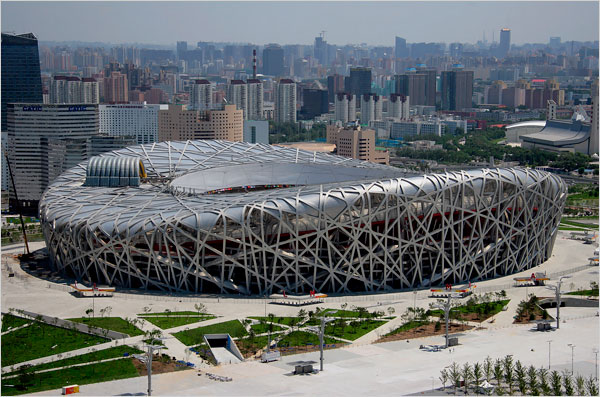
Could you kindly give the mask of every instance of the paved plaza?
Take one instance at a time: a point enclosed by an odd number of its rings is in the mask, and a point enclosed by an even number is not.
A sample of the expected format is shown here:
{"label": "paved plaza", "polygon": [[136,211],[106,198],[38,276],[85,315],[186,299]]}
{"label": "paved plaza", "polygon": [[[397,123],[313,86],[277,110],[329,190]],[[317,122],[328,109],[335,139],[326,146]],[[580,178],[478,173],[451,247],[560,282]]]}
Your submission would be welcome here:
{"label": "paved plaza", "polygon": [[[488,320],[481,325],[485,329],[465,332],[459,336],[460,345],[453,349],[436,352],[420,350],[419,345],[441,345],[444,341],[441,336],[377,344],[372,344],[378,337],[402,323],[399,317],[408,307],[416,306],[426,308],[433,302],[427,290],[379,295],[357,295],[327,298],[322,307],[340,308],[342,303],[382,310],[394,307],[397,318],[359,339],[346,348],[325,351],[325,371],[316,375],[290,376],[296,362],[313,362],[318,369],[318,353],[285,356],[281,361],[267,364],[252,361],[209,368],[194,356],[188,357],[204,371],[233,378],[232,382],[218,382],[199,375],[193,370],[153,376],[153,395],[302,395],[311,394],[348,395],[385,393],[406,395],[425,391],[440,387],[439,371],[454,361],[460,364],[482,362],[485,357],[499,358],[510,354],[527,365],[548,366],[548,340],[552,340],[551,349],[551,369],[571,369],[571,343],[575,344],[573,369],[583,375],[591,375],[595,369],[593,349],[599,346],[597,308],[566,307],[561,310],[561,329],[542,333],[532,330],[532,325],[512,325],[512,319],[517,305],[529,293],[550,297],[552,292],[543,287],[512,287],[514,274],[503,278],[476,283],[479,292],[505,289],[511,301],[507,310],[498,314],[492,324]],[[22,252],[22,247],[3,247],[3,266],[8,262],[17,275],[8,279],[6,272],[2,271],[2,312],[15,308],[63,318],[81,317],[93,304],[97,310],[110,305],[113,309],[111,315],[132,318],[149,306],[154,312],[166,310],[194,310],[194,303],[202,302],[217,319],[176,328],[168,332],[249,316],[270,313],[277,315],[295,315],[300,308],[266,304],[263,299],[240,299],[217,297],[168,296],[117,293],[113,298],[77,298],[47,281],[28,275],[15,265],[11,253]],[[567,239],[568,234],[560,231],[551,260],[522,274],[527,275],[541,270],[551,274],[578,269],[562,286],[566,290],[589,287],[589,281],[598,280],[598,267],[586,267],[594,250],[594,246]],[[80,386],[82,395],[140,395],[145,393],[147,377]],[[170,355],[186,359],[186,348],[176,339],[171,337],[165,341]],[[39,393],[39,395],[59,395],[59,389]],[[141,336],[124,342],[138,344]],[[32,243],[33,249],[43,248],[43,243]],[[143,330],[154,329],[147,321]]]}

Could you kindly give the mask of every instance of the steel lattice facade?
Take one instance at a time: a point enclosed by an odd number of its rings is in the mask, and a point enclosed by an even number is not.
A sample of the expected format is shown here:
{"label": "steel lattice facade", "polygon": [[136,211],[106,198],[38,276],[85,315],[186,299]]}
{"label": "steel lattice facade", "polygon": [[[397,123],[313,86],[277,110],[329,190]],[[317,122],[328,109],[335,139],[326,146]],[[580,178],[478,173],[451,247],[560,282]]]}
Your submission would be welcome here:
{"label": "steel lattice facade", "polygon": [[541,264],[550,257],[566,197],[566,187],[561,178],[548,173],[524,168],[476,170],[413,176],[396,168],[329,155],[267,145],[212,141],[187,141],[143,145],[112,152],[104,156],[139,157],[149,176],[137,187],[85,187],[86,162],[64,173],[45,193],[39,206],[43,230],[53,266],[81,280],[133,288],[210,293],[266,294],[283,291],[290,293],[383,291],[486,279],[519,272]]}

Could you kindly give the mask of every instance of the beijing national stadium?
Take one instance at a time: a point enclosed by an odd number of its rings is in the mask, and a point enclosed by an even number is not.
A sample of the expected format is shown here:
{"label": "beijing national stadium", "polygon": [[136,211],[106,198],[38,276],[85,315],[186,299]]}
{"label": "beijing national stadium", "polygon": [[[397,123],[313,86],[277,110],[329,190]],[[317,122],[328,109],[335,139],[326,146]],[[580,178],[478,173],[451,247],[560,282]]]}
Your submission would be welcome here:
{"label": "beijing national stadium", "polygon": [[525,168],[482,169],[434,174],[409,174],[405,170],[328,154],[261,144],[221,141],[186,141],[139,145],[100,155],[63,173],[46,191],[40,203],[40,215],[52,265],[55,269],[79,280],[123,287],[178,292],[237,294],[306,293],[310,291],[337,293],[389,291],[479,280],[512,274],[537,266],[550,258],[566,197],[566,186],[557,175]]}

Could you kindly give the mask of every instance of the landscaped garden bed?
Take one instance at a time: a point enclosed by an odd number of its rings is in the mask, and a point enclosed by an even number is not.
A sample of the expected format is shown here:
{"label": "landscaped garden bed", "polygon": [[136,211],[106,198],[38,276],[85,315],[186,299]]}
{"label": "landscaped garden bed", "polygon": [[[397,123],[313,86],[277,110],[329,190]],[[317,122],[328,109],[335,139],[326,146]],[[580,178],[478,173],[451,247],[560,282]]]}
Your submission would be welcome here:
{"label": "landscaped garden bed", "polygon": [[90,335],[73,330],[61,328],[31,320],[32,324],[28,326],[3,335],[1,339],[1,344],[2,352],[1,363],[2,367],[9,366],[14,364],[69,351],[107,342],[108,339],[93,335]]}
{"label": "landscaped garden bed", "polygon": [[237,319],[225,322],[178,332],[172,335],[187,346],[191,346],[198,345],[204,342],[203,336],[206,334],[229,334],[232,338],[241,337],[247,335],[247,332],[244,326]]}
{"label": "landscaped garden bed", "polygon": [[71,318],[66,320],[85,324],[90,326],[114,331],[126,334],[132,336],[142,335],[144,333],[137,326],[132,323],[133,321],[137,322],[137,320],[133,320],[131,322],[119,317],[83,317],[79,318]]}

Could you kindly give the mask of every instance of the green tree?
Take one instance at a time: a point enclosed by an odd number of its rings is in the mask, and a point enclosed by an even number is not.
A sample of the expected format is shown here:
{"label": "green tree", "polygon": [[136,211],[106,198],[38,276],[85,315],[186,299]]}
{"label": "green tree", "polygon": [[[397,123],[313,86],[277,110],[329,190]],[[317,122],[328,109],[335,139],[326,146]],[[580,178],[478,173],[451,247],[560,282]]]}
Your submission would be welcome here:
{"label": "green tree", "polygon": [[567,396],[572,396],[576,393],[575,392],[573,385],[573,381],[571,373],[569,371],[565,370],[562,375],[564,391]]}
{"label": "green tree", "polygon": [[550,386],[548,382],[548,372],[545,368],[542,368],[538,369],[538,376],[541,393],[543,395],[549,395],[551,394],[551,390]]}
{"label": "green tree", "polygon": [[194,306],[198,314],[199,317],[201,313],[206,313],[207,311],[207,309],[205,305],[201,303],[196,303]]}
{"label": "green tree", "polygon": [[465,363],[463,366],[461,373],[462,378],[464,383],[464,390],[465,394],[468,394],[468,389],[470,381],[473,377],[473,374],[472,369],[469,363]]}
{"label": "green tree", "polygon": [[512,394],[512,387],[514,371],[513,365],[512,356],[509,355],[504,358],[503,362],[503,366],[504,376],[506,382],[509,389],[509,393]]}
{"label": "green tree", "polygon": [[483,375],[482,366],[479,362],[476,362],[473,366],[472,372],[473,378],[475,382],[475,389],[477,394],[478,394],[480,383],[481,380]]}
{"label": "green tree", "polygon": [[452,380],[454,388],[454,393],[456,396],[459,386],[460,388],[461,370],[459,366],[459,365],[454,362],[453,362],[450,367],[449,372],[450,379]]}
{"label": "green tree", "polygon": [[577,375],[575,379],[575,382],[577,390],[577,395],[582,396],[586,394],[585,382],[585,378],[583,376],[579,375]]}
{"label": "green tree", "polygon": [[586,388],[589,396],[596,396],[599,394],[598,379],[599,378],[593,378],[595,377],[591,376],[586,380]]}
{"label": "green tree", "polygon": [[530,391],[531,396],[532,395],[539,395],[539,386],[537,378],[537,372],[536,368],[532,365],[528,368],[527,373],[528,386]]}
{"label": "green tree", "polygon": [[440,374],[439,379],[443,386],[443,390],[445,391],[445,383],[448,382],[449,378],[448,371],[447,373],[446,369],[442,369],[440,372]]}
{"label": "green tree", "polygon": [[552,394],[556,396],[561,396],[562,394],[562,380],[560,374],[555,370],[550,374],[551,388]]}
{"label": "green tree", "polygon": [[496,359],[494,363],[493,370],[494,378],[496,379],[497,385],[499,387],[501,383],[503,378],[503,363],[501,359]]}
{"label": "green tree", "polygon": [[485,376],[486,382],[490,382],[492,376],[493,366],[493,362],[492,360],[488,355],[484,361],[483,368],[483,372]]}

